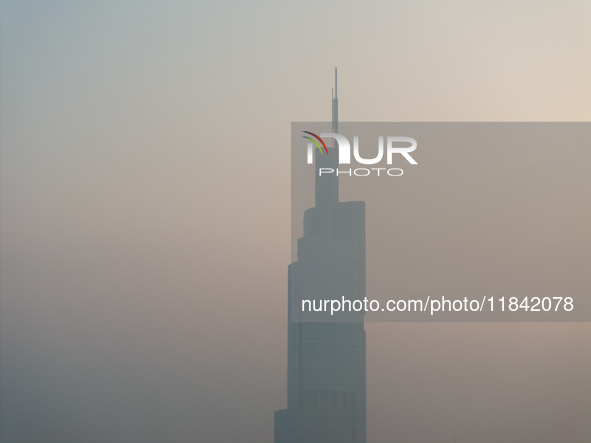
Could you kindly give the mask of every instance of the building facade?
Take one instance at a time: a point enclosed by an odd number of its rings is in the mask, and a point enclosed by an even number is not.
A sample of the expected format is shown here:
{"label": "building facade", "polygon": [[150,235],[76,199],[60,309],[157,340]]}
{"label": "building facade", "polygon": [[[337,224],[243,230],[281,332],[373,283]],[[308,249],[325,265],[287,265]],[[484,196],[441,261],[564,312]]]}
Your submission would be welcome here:
{"label": "building facade", "polygon": [[[297,260],[289,266],[288,301],[288,367],[287,408],[274,412],[274,443],[366,443],[366,343],[363,312],[346,314],[339,318],[334,316],[323,321],[308,321],[299,316],[301,309],[301,300],[347,299],[352,301],[365,298],[365,205],[362,201],[339,202],[338,189],[338,178],[335,173],[319,177],[318,167],[338,168],[338,148],[332,145],[327,155],[316,155],[315,206],[305,211],[303,237],[298,240]],[[338,134],[338,100],[335,68],[335,91],[332,103],[332,131]]]}

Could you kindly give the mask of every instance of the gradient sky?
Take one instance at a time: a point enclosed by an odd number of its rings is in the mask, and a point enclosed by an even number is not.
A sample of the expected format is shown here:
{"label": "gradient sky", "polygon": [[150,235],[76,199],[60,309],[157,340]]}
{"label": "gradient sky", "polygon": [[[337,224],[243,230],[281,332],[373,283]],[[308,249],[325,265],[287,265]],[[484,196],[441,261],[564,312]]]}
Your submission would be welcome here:
{"label": "gradient sky", "polygon": [[[272,411],[286,405],[286,318],[287,269],[290,259],[290,121],[329,121],[333,66],[338,66],[341,121],[591,121],[591,4],[587,1],[447,1],[342,2],[84,1],[0,1],[0,112],[1,432],[3,442],[272,442]],[[368,324],[368,442],[463,442],[589,442],[591,394],[589,390],[591,327],[587,324]],[[487,374],[496,390],[478,375]]]}

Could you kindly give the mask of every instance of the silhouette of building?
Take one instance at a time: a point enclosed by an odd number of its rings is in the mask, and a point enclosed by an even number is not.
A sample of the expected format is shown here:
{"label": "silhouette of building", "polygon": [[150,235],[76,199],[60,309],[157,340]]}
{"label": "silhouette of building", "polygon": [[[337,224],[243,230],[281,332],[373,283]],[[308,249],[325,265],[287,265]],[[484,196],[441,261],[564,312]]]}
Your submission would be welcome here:
{"label": "silhouette of building", "polygon": [[[274,412],[274,443],[366,443],[366,342],[363,312],[348,314],[337,322],[333,316],[329,321],[294,321],[293,311],[301,308],[301,300],[348,299],[352,301],[365,298],[365,206],[363,201],[339,202],[337,174],[319,176],[318,167],[329,167],[336,170],[338,166],[338,148],[333,144],[327,155],[315,155],[315,206],[305,211],[303,237],[297,241],[297,260],[288,267],[288,365],[287,408]],[[338,113],[337,72],[335,67],[335,88],[332,103],[332,131],[338,134]]]}

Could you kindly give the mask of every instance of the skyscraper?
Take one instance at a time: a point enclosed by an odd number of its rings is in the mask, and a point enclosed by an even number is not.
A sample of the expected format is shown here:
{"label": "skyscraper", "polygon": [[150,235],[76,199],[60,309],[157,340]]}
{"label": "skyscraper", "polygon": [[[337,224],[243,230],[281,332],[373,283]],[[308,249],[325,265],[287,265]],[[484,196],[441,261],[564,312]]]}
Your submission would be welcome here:
{"label": "skyscraper", "polygon": [[[338,166],[338,147],[333,144],[327,155],[315,155],[315,206],[305,211],[303,236],[298,240],[297,260],[288,267],[288,367],[287,408],[274,412],[274,443],[366,443],[366,343],[363,313],[356,313],[338,321],[298,321],[294,311],[300,309],[301,300],[348,299],[352,300],[365,298],[365,206],[363,201],[339,202],[338,177],[334,174],[319,176],[318,167],[330,167],[336,170]],[[335,67],[335,87],[332,102],[332,131],[338,134],[338,111],[337,72]]]}

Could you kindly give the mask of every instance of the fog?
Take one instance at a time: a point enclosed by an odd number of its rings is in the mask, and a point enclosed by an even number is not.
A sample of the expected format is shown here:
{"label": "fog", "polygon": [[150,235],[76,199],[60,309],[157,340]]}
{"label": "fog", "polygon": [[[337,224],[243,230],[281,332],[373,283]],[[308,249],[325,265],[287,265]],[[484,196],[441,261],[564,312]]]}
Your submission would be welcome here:
{"label": "fog", "polygon": [[[329,120],[333,67],[339,66],[340,121],[589,121],[591,117],[591,9],[588,2],[378,2],[370,5],[347,2],[280,4],[269,2],[42,2],[0,2],[0,310],[0,437],[3,442],[273,442],[273,411],[286,405],[287,266],[290,262],[290,122]],[[369,442],[588,442],[591,435],[591,330],[589,323],[557,324],[517,323],[367,323],[368,437]]]}

